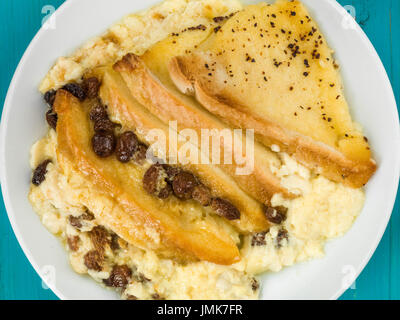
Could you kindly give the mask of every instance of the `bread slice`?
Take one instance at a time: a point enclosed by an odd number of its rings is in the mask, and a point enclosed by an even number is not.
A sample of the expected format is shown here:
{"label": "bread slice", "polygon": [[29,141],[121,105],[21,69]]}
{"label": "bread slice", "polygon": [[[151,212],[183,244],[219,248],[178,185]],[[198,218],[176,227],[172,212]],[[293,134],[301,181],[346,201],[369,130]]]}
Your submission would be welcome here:
{"label": "bread slice", "polygon": [[310,168],[318,168],[319,172],[330,179],[357,188],[366,184],[376,169],[376,162],[372,160],[370,148],[366,139],[351,118],[343,90],[338,68],[327,42],[303,5],[298,1],[278,0],[274,5],[262,4],[249,6],[231,18],[216,32],[211,34],[195,51],[174,57],[169,64],[170,76],[181,92],[195,95],[196,99],[209,111],[233,126],[254,129],[258,140],[267,146],[278,145],[282,150],[291,154],[300,162]]}
{"label": "bread slice", "polygon": [[[136,99],[152,113],[156,115],[165,123],[177,120],[179,130],[187,128],[194,129],[200,138],[202,129],[216,129],[220,131],[225,130],[232,132],[232,128],[228,126],[198,105],[195,100],[180,93],[173,84],[167,73],[162,71],[161,65],[166,71],[168,59],[167,51],[161,51],[159,46],[167,43],[163,42],[144,55],[143,59],[133,54],[129,54],[115,64],[114,69],[120,73],[131,93]],[[227,164],[222,161],[217,166],[234,179],[241,189],[262,203],[268,203],[274,194],[279,193],[288,198],[296,196],[281,185],[281,181],[269,171],[271,165],[278,166],[279,160],[272,153],[256,142],[254,148],[254,170],[246,175],[237,175],[237,169],[241,167],[238,163]],[[233,146],[226,141],[220,138],[220,155]],[[159,52],[154,60],[150,58],[153,52]],[[242,136],[242,144],[247,144]],[[160,73],[155,70],[159,66]],[[237,150],[232,152],[243,152]],[[150,72],[148,66],[152,68]],[[181,36],[177,38],[184,39]]]}
{"label": "bread slice", "polygon": [[166,200],[160,200],[146,193],[141,185],[145,169],[141,166],[133,163],[124,164],[111,157],[105,159],[97,157],[92,150],[91,143],[93,129],[89,119],[89,107],[79,102],[79,100],[64,90],[59,90],[55,102],[55,110],[58,115],[57,133],[58,137],[57,155],[61,168],[67,162],[88,181],[88,186],[114,199],[115,203],[123,208],[124,215],[115,216],[109,221],[112,229],[131,243],[153,249],[158,253],[180,258],[205,260],[219,264],[229,265],[240,260],[239,251],[230,233],[220,227],[216,218],[209,216],[203,218],[203,208],[192,203],[186,203],[172,197]]}
{"label": "bread slice", "polygon": [[[136,101],[132,96],[121,76],[111,68],[103,68],[95,75],[102,80],[102,85],[100,89],[100,96],[104,104],[108,106],[110,116],[118,121],[123,126],[123,130],[133,130],[141,140],[151,145],[151,141],[146,140],[150,131],[156,129],[164,133],[166,140],[166,150],[162,150],[161,153],[168,155],[170,150],[174,145],[170,144],[169,127]],[[230,221],[241,233],[258,232],[268,230],[269,224],[263,212],[263,206],[238,187],[233,179],[218,167],[212,164],[208,165],[194,164],[189,163],[187,164],[179,164],[182,168],[191,172],[197,176],[201,181],[205,185],[211,190],[213,196],[226,199],[236,206],[241,213],[240,219]],[[182,141],[178,139],[177,146],[179,148],[183,145]],[[193,145],[197,150],[198,146]]]}

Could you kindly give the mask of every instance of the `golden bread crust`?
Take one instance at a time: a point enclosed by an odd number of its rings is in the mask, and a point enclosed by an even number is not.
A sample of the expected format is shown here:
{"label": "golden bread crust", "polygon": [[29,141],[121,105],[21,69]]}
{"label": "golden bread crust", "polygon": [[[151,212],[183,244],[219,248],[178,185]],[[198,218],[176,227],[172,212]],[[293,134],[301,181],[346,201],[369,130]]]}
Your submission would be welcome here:
{"label": "golden bread crust", "polygon": [[[92,150],[90,141],[92,129],[89,123],[88,110],[74,96],[63,90],[58,90],[54,107],[59,117],[57,127],[58,139],[57,154],[61,167],[66,160],[100,192],[112,197],[126,212],[125,216],[116,216],[109,221],[114,230],[128,241],[140,246],[152,249],[160,254],[175,258],[188,260],[199,259],[219,264],[228,265],[240,260],[239,251],[236,245],[229,235],[208,220],[193,222],[189,223],[184,217],[179,217],[174,208],[175,203],[171,202],[158,200],[145,192],[140,182],[142,178],[142,172],[133,165],[122,164],[113,157],[105,159],[98,158]],[[190,210],[187,203],[179,203],[180,210],[185,211]],[[159,241],[155,240],[155,234],[159,236]]]}
{"label": "golden bread crust", "polygon": [[[199,108],[195,101],[187,100],[185,96],[173,91],[174,89],[164,84],[168,81],[161,81],[153,75],[148,69],[140,57],[133,54],[128,54],[121,60],[114,65],[114,69],[121,74],[133,96],[152,113],[156,115],[166,123],[169,121],[178,120],[178,126],[196,130],[199,136],[201,136],[201,129],[233,130],[231,128],[199,106]],[[272,161],[277,161],[266,148],[255,142],[254,171],[248,175],[236,175],[237,165],[218,164],[218,166],[234,179],[243,190],[262,203],[268,203],[272,196],[277,193],[281,193],[288,198],[292,198],[295,196],[282,186],[279,179],[273,175],[269,168]],[[232,148],[232,146],[224,145],[221,141],[222,155],[224,148]]]}
{"label": "golden bread crust", "polygon": [[[99,75],[102,79],[102,85],[100,91],[100,96],[103,102],[108,105],[111,116],[117,118],[125,128],[135,131],[142,141],[146,141],[147,134],[153,129],[161,130],[165,134],[166,140],[166,147],[165,154],[169,154],[170,148],[175,147],[169,141],[169,130],[168,126],[152,114],[135,99],[131,95],[122,77],[116,72],[110,68],[103,70],[103,75]],[[214,165],[190,164],[180,164],[185,169],[193,173],[200,178],[202,183],[208,187],[212,192],[213,196],[226,199],[233,203],[241,213],[241,218],[238,220],[228,221],[243,233],[267,231],[270,226],[264,214],[262,204],[255,200],[238,187],[233,179],[223,171]],[[178,149],[184,143],[178,138],[177,145]]]}
{"label": "golden bread crust", "polygon": [[339,182],[354,188],[359,188],[366,184],[376,170],[376,163],[371,159],[368,161],[357,161],[346,158],[346,156],[334,148],[293,131],[288,130],[270,121],[259,118],[248,112],[234,101],[234,98],[216,94],[206,81],[202,81],[202,78],[196,76],[202,73],[198,67],[204,65],[205,61],[198,55],[174,57],[169,64],[169,70],[171,78],[179,89],[186,94],[195,95],[196,99],[209,111],[222,119],[229,124],[243,129],[248,128],[254,129],[257,139],[266,146],[278,145],[282,151],[287,152],[292,155],[302,164],[312,169],[318,168],[322,169],[321,174],[334,181]]}

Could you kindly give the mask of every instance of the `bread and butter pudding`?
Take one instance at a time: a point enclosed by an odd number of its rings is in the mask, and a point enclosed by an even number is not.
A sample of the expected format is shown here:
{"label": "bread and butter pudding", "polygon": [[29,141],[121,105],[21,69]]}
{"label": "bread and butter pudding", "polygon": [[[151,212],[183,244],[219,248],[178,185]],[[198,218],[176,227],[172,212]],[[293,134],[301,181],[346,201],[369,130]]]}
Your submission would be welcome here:
{"label": "bread and butter pudding", "polygon": [[[338,64],[317,25],[300,1],[279,0],[273,5],[262,3],[244,8],[237,0],[167,0],[144,12],[127,16],[101,36],[92,40],[70,56],[60,58],[39,86],[49,107],[45,115],[50,131],[31,149],[32,183],[29,199],[47,229],[60,237],[67,250],[72,268],[80,274],[88,274],[103,286],[116,289],[123,299],[258,299],[261,289],[256,276],[265,272],[275,272],[296,263],[323,256],[325,242],[343,235],[352,225],[363,207],[364,197],[363,187],[376,169],[368,143],[359,126],[351,119],[341,83]],[[176,146],[172,143],[170,123],[175,121],[180,130],[191,130],[200,136],[203,129],[223,130],[233,135],[235,129],[253,129],[255,134],[253,170],[247,174],[236,174],[243,165],[237,161],[205,164],[170,160],[171,149],[188,145],[185,139],[178,139]],[[152,141],[148,134],[155,129],[166,137],[168,150],[148,156]],[[227,148],[233,148],[226,139],[219,139],[217,147],[222,155]],[[209,160],[210,155],[194,143],[190,150]],[[242,146],[247,144],[245,137],[238,136]]]}

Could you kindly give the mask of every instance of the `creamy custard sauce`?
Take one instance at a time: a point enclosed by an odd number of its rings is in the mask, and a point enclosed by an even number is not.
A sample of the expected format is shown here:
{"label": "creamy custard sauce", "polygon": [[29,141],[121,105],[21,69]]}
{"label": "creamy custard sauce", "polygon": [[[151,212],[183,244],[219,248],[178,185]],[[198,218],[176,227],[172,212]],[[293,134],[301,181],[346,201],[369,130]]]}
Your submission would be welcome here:
{"label": "creamy custard sauce", "polygon": [[[105,248],[106,262],[101,271],[88,270],[84,262],[84,255],[94,247],[88,232],[100,225],[111,233],[107,226],[107,221],[99,212],[109,209],[118,212],[118,206],[105,196],[88,188],[88,183],[76,171],[63,172],[57,162],[56,152],[57,144],[57,133],[51,129],[46,136],[32,147],[30,163],[33,169],[45,159],[51,159],[45,181],[38,187],[32,185],[29,198],[45,227],[52,233],[60,237],[69,253],[70,264],[77,273],[88,274],[100,283],[109,278],[113,264],[128,265],[133,271],[131,282],[120,292],[123,298],[132,299],[256,299],[259,295],[259,285],[254,276],[264,272],[276,272],[295,263],[324,256],[324,244],[329,240],[343,235],[352,225],[363,207],[364,193],[362,189],[353,189],[330,181],[308,170],[276,147],[271,148],[279,161],[271,169],[282,181],[283,185],[299,197],[290,201],[277,194],[272,199],[272,206],[283,205],[288,208],[287,219],[281,226],[272,226],[268,233],[245,236],[241,246],[241,262],[231,266],[222,266],[206,262],[181,263],[159,257],[152,251],[139,249],[117,237],[117,250],[108,244]],[[125,17],[105,34],[90,41],[83,47],[69,57],[60,58],[41,84],[40,91],[45,92],[50,89],[59,87],[69,81],[79,79],[87,69],[116,61],[128,52],[142,53],[156,42],[171,34],[192,26],[213,24],[212,17],[228,15],[241,9],[242,5],[237,0],[168,0],[146,11]],[[89,209],[95,218],[81,222],[79,229],[71,225],[70,216],[77,217],[84,215]],[[71,241],[75,241],[78,250],[71,250]],[[282,226],[287,231],[282,234]]]}

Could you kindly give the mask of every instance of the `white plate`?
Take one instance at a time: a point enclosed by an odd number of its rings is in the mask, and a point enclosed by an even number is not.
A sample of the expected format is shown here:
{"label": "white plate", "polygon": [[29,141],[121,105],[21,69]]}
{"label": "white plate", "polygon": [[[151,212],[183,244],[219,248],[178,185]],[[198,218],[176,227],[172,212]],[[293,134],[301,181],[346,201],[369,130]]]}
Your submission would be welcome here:
{"label": "white plate", "polygon": [[[366,188],[367,197],[364,209],[351,230],[342,238],[328,243],[325,258],[294,266],[276,274],[264,275],[262,299],[335,299],[339,297],[366,265],[376,248],[388,223],[395,199],[400,169],[400,134],[397,110],[391,86],[379,57],[360,27],[349,28],[348,15],[335,0],[304,0],[312,15],[319,23],[331,46],[335,49],[337,58],[341,65],[347,95],[354,118],[362,124],[374,150],[379,169]],[[46,282],[61,299],[115,299],[117,294],[102,288],[91,279],[75,274],[69,266],[66,253],[58,240],[43,227],[27,199],[31,171],[28,164],[30,146],[46,133],[44,117],[45,105],[36,87],[58,57],[70,53],[90,38],[101,33],[124,15],[143,9],[160,1],[156,0],[139,1],[135,0],[67,0],[55,13],[56,29],[40,30],[25,53],[17,69],[8,92],[3,113],[1,131],[1,171],[3,196],[12,226],[21,246],[31,263],[42,278],[56,280]],[[97,7],[93,13],[93,3]]]}

